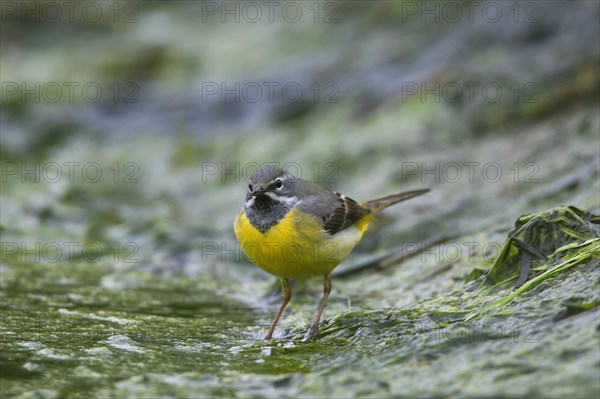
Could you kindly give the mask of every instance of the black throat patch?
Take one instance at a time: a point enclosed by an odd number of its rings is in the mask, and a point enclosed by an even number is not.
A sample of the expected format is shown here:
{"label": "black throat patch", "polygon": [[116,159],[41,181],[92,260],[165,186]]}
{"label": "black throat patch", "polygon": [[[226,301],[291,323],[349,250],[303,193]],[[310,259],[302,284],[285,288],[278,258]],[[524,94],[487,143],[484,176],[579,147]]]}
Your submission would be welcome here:
{"label": "black throat patch", "polygon": [[279,223],[292,208],[294,205],[275,200],[265,195],[260,195],[255,197],[251,206],[244,206],[244,211],[250,222],[254,227],[264,234],[272,227]]}

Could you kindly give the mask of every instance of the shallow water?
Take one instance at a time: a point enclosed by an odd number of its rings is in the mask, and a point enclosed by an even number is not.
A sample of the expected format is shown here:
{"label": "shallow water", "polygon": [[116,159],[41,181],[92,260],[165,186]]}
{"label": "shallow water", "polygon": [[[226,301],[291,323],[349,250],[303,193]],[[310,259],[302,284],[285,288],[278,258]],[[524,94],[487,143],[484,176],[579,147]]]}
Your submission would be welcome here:
{"label": "shallow water", "polygon": [[[76,265],[31,266],[26,273],[10,268],[3,270],[2,326],[3,395],[9,396],[23,394],[47,397],[132,396],[212,396],[216,395],[259,396],[283,396],[311,392],[316,396],[373,395],[425,395],[433,389],[441,396],[503,393],[509,395],[592,396],[599,388],[597,379],[599,327],[598,318],[598,259],[520,298],[509,308],[470,322],[463,322],[468,311],[477,310],[490,297],[461,289],[405,307],[372,310],[356,307],[340,311],[340,299],[334,297],[317,342],[301,342],[311,313],[292,323],[284,317],[274,341],[261,341],[271,315],[201,288],[201,281],[180,278],[157,284],[162,279],[140,275],[136,287],[111,287],[105,268]],[[19,285],[26,278],[27,290]]]}

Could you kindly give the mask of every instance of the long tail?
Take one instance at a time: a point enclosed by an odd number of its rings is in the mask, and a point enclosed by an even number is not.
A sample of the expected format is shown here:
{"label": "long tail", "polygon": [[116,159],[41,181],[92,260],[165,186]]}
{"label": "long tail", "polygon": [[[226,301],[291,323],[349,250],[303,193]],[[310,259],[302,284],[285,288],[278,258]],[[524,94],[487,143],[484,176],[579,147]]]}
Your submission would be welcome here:
{"label": "long tail", "polygon": [[430,191],[430,189],[419,189],[421,190],[416,190],[399,193],[390,195],[376,199],[371,200],[363,202],[360,205],[368,209],[372,213],[376,213],[386,208],[399,202],[407,200],[414,197],[419,196],[426,193]]}

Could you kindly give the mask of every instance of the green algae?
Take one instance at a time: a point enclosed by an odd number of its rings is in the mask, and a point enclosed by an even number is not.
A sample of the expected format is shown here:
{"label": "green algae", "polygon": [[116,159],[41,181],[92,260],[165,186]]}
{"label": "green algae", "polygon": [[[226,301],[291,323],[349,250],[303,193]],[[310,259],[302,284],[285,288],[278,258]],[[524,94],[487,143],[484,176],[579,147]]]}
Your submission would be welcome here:
{"label": "green algae", "polygon": [[[177,2],[172,5],[128,2],[140,24],[101,23],[101,34],[89,24],[39,26],[10,15],[1,27],[3,81],[77,80],[137,85],[136,103],[115,102],[109,95],[96,105],[79,97],[73,102],[20,101],[20,94],[2,102],[0,155],[2,159],[0,293],[0,396],[5,397],[555,397],[599,397],[600,351],[598,242],[580,221],[600,210],[598,155],[600,120],[597,110],[597,6],[587,2],[538,2],[540,23],[515,25],[510,17],[494,24],[422,23],[418,15],[404,15],[413,2],[339,4],[339,23],[259,24],[199,24],[201,2]],[[245,194],[244,165],[271,161],[295,164],[307,176],[360,200],[413,188],[433,188],[428,197],[382,213],[351,256],[335,272],[332,292],[317,341],[301,341],[315,313],[322,283],[316,281],[298,282],[273,342],[261,341],[280,301],[274,283],[237,252],[231,226]],[[336,83],[338,102],[273,102],[257,104],[202,100],[202,82],[270,82],[274,70],[278,82]],[[504,94],[499,102],[485,101],[480,94],[472,101],[423,100],[422,92],[403,98],[401,86],[417,76],[431,84],[498,83]],[[43,167],[53,162],[98,163],[104,175],[97,183],[77,170],[73,180],[7,174],[5,166]],[[507,239],[511,234],[543,255],[533,259],[527,281],[517,288],[524,252]],[[456,181],[440,173],[446,165],[480,165]],[[497,181],[482,173],[482,167],[494,162],[503,173]],[[536,217],[565,236],[529,227]],[[514,101],[514,94],[529,95],[538,90],[533,102]],[[45,245],[64,249],[61,257],[44,251]],[[68,242],[77,244],[73,254],[65,251]],[[217,165],[217,174],[208,174],[206,167]]]}
{"label": "green algae", "polygon": [[[2,304],[2,352],[3,392],[6,396],[33,395],[41,397],[134,396],[283,396],[309,393],[326,396],[361,395],[424,395],[433,388],[426,381],[435,382],[435,396],[492,394],[501,391],[513,396],[558,393],[566,395],[592,395],[598,391],[596,354],[589,346],[600,339],[596,311],[599,301],[598,262],[586,257],[563,277],[549,276],[534,290],[516,295],[509,308],[483,311],[476,321],[464,321],[467,314],[504,295],[506,290],[482,293],[467,286],[434,298],[423,299],[406,307],[382,309],[351,308],[326,319],[316,342],[301,342],[312,314],[308,313],[292,324],[287,317],[275,342],[260,340],[269,319],[256,310],[201,289],[195,279],[173,278],[165,280],[141,274],[120,275],[118,286],[105,267],[85,265],[28,267],[27,289],[14,283],[23,276],[20,270],[4,269]],[[562,368],[562,362],[578,365],[577,373]]]}
{"label": "green algae", "polygon": [[[473,319],[495,306],[499,308],[548,279],[584,263],[598,264],[600,252],[600,217],[588,213],[573,207],[562,207],[550,210],[522,216],[517,220],[515,228],[509,235],[498,256],[482,281],[479,291],[482,295],[516,281],[517,288],[503,298],[468,316],[467,320]],[[468,279],[474,278],[472,273]],[[533,270],[533,276],[529,276]]]}

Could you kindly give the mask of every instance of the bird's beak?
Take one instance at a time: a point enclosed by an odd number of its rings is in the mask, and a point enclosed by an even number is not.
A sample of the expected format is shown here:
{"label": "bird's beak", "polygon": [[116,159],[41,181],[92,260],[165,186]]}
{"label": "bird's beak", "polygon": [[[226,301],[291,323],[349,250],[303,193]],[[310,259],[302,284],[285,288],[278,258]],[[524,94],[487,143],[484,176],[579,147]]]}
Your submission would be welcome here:
{"label": "bird's beak", "polygon": [[261,186],[257,186],[252,190],[251,195],[255,197],[264,193],[265,191],[265,189]]}

